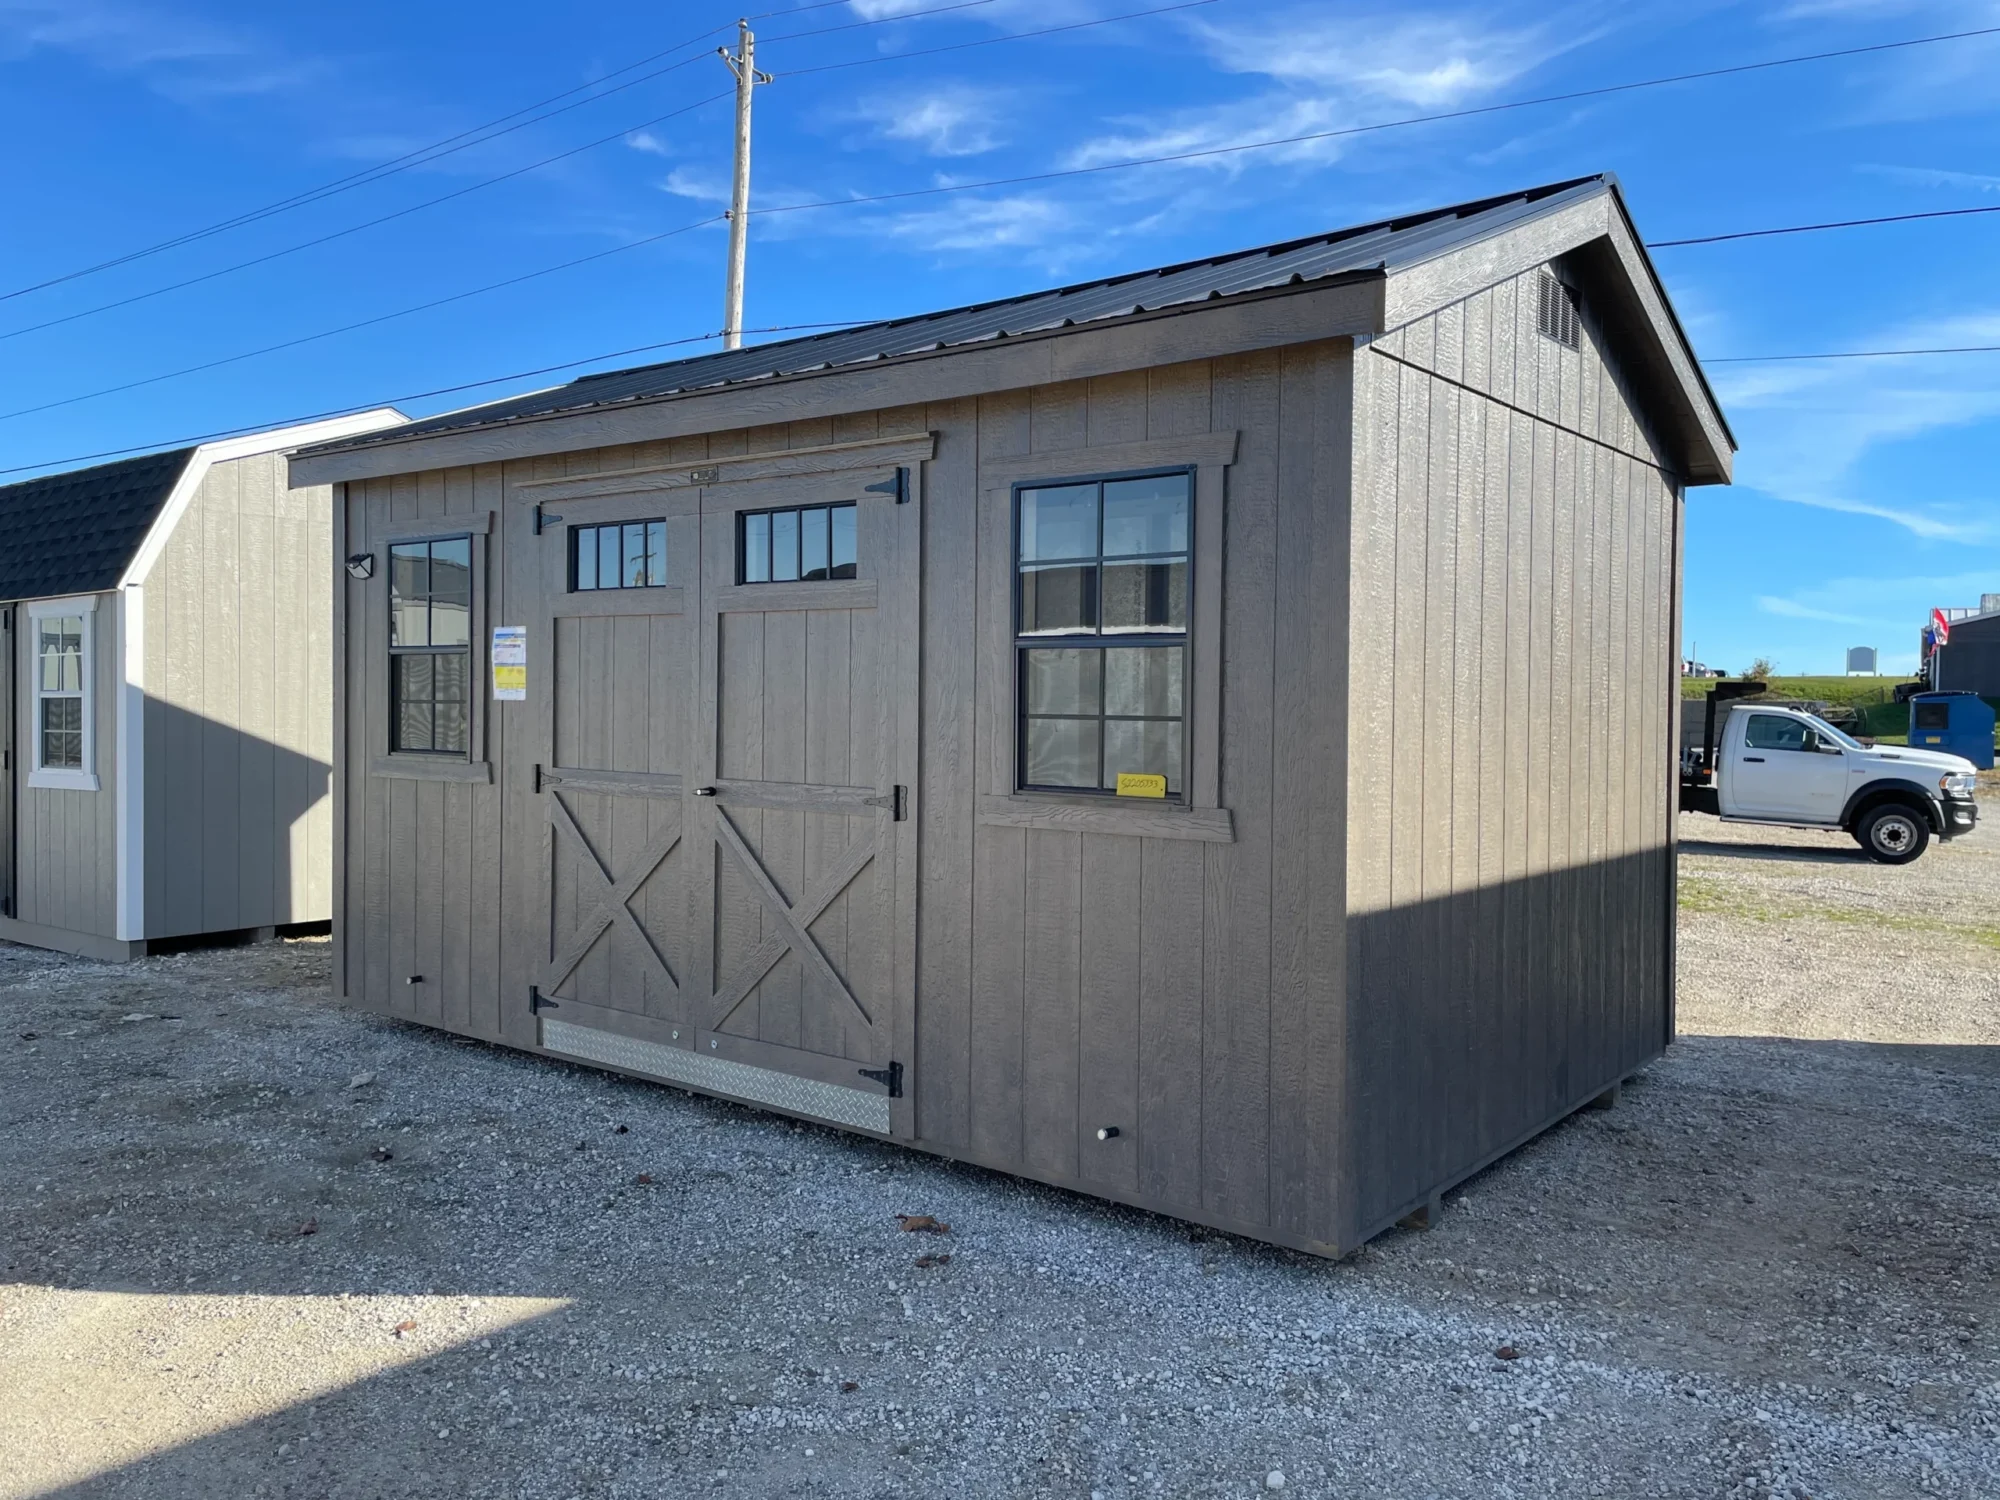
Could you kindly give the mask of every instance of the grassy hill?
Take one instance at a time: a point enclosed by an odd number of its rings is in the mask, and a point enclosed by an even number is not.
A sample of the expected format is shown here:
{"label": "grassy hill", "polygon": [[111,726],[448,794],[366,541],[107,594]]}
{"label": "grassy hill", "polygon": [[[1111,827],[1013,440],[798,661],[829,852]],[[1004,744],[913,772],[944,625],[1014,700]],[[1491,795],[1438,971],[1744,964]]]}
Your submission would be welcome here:
{"label": "grassy hill", "polygon": [[[1881,677],[1811,676],[1781,676],[1770,678],[1769,689],[1776,696],[1808,699],[1837,704],[1852,704],[1858,707],[1892,702],[1894,688],[1901,679]],[[1681,695],[1685,698],[1704,698],[1713,684],[1709,679],[1683,678]]]}

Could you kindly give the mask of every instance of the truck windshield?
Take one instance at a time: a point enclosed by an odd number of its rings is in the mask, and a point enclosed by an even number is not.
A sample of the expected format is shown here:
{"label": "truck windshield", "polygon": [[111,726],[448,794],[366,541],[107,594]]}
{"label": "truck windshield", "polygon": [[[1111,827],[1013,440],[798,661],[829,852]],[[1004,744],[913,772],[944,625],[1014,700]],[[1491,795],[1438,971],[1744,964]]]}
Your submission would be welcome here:
{"label": "truck windshield", "polygon": [[1808,719],[1820,736],[1845,748],[1858,750],[1864,748],[1856,740],[1817,717],[1808,715]]}

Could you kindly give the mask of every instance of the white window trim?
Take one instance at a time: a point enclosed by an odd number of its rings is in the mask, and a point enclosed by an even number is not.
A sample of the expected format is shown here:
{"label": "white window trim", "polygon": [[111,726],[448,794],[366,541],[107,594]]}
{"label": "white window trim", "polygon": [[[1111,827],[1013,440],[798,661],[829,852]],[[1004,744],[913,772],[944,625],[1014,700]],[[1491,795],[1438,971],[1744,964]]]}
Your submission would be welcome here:
{"label": "white window trim", "polygon": [[[95,631],[97,596],[90,595],[31,602],[28,606],[30,691],[30,772],[26,784],[31,788],[67,789],[97,792],[101,786],[94,769],[96,762],[96,734]],[[47,768],[42,765],[43,746],[41,702],[45,695],[40,684],[40,654],[39,623],[42,619],[80,616],[83,620],[81,693],[84,769]]]}

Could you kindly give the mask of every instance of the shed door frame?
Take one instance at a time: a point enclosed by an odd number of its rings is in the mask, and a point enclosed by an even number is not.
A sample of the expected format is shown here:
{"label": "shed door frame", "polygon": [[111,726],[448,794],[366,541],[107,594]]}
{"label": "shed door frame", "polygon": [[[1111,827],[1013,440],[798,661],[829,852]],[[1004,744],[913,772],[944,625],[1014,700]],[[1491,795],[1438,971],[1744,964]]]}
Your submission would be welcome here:
{"label": "shed door frame", "polygon": [[[921,467],[884,463],[879,467],[710,484],[701,489],[702,553],[695,745],[689,766],[693,783],[685,828],[709,891],[690,964],[701,999],[696,1045],[705,1052],[824,1083],[888,1094],[890,1135],[913,1138],[917,867],[916,810],[922,502]],[[731,781],[719,777],[721,617],[734,611],[769,613],[812,608],[872,608],[877,614],[883,690],[881,781],[853,788]],[[855,999],[806,931],[822,906],[872,863],[890,866],[892,948],[883,998],[888,1015],[871,1019],[883,1055],[863,1062],[783,1047],[720,1031],[745,976],[718,972],[715,907],[718,861],[727,861],[753,888],[787,940],[782,946],[818,977],[822,1002],[853,1004]],[[849,502],[867,507],[856,579],[800,583],[734,583],[739,512]],[[875,820],[874,836],[858,835],[818,885],[789,893],[778,892],[730,815],[732,809],[787,804]],[[768,942],[749,961],[760,962]]]}

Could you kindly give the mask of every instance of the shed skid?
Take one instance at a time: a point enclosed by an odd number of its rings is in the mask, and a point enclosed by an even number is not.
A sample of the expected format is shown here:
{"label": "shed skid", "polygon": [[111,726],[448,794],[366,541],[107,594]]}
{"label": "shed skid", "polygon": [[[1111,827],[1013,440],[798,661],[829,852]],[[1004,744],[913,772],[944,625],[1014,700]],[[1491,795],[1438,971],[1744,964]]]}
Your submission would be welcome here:
{"label": "shed skid", "polygon": [[[824,1123],[1320,1255],[1342,1255],[1635,1072],[1671,1040],[1676,640],[1681,489],[1689,473],[1727,474],[1724,427],[1607,180],[1593,179],[1385,229],[1374,260],[1172,304],[1130,286],[1067,329],[1039,333],[1035,357],[895,324],[880,352],[785,374],[792,344],[623,374],[299,455],[294,475],[335,483],[336,633],[335,876],[337,991],[375,1010]],[[470,594],[438,593],[438,558],[465,558]],[[1547,332],[1551,276],[1573,313]],[[438,598],[465,618],[437,632]]]}

